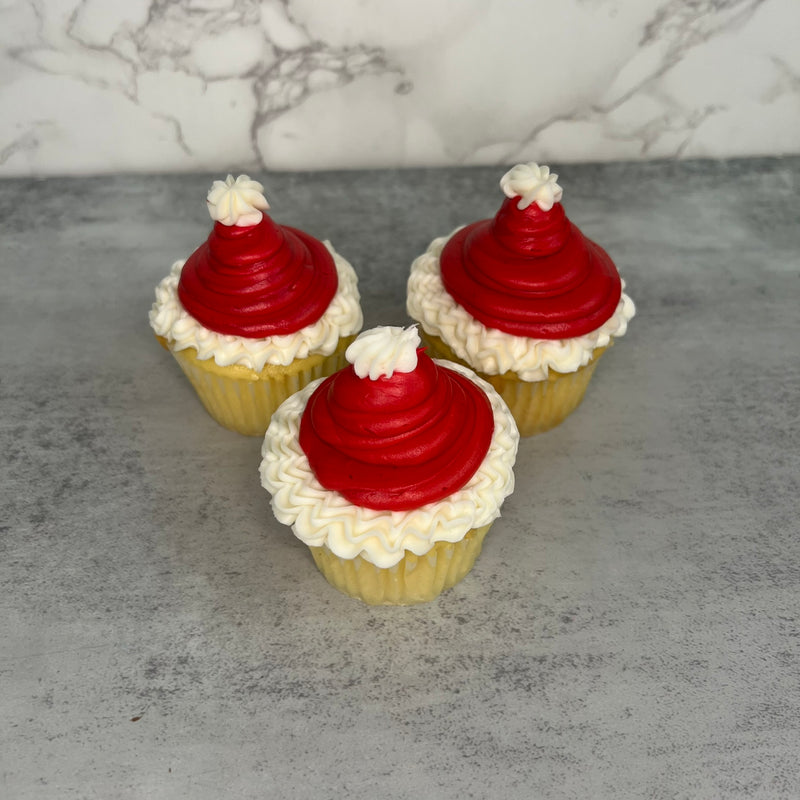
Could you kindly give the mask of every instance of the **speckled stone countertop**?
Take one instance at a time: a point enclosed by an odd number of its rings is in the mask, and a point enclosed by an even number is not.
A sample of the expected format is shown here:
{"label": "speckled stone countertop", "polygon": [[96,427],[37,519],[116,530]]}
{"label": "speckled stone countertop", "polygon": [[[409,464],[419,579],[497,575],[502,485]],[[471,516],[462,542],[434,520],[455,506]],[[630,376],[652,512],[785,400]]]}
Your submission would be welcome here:
{"label": "speckled stone countertop", "polygon": [[[370,608],[335,592],[317,572],[305,547],[274,519],[257,475],[260,442],[222,430],[206,415],[174,361],[158,346],[146,321],[156,282],[208,234],[204,196],[213,175],[0,181],[2,292],[0,296],[2,526],[0,572],[0,798],[192,798],[581,799],[800,798],[800,529],[797,519],[800,395],[800,159],[725,162],[586,165],[559,168],[568,215],[612,254],[639,309],[627,335],[602,360],[583,406],[558,429],[520,444],[516,486],[471,575],[432,604],[409,608]],[[499,169],[262,175],[275,219],[331,240],[358,270],[367,325],[405,323],[404,288],[410,262],[434,237],[497,209]]]}

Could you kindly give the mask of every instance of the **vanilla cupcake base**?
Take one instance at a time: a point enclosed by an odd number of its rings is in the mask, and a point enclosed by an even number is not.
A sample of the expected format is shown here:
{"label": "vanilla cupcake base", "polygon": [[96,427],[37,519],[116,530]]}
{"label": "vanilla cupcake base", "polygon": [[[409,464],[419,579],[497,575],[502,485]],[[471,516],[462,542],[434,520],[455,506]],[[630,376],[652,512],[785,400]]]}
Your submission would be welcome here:
{"label": "vanilla cupcake base", "polygon": [[439,541],[424,555],[419,556],[407,551],[401,561],[389,568],[380,568],[360,556],[350,559],[341,558],[330,551],[326,546],[309,548],[317,566],[329,583],[341,592],[371,605],[409,605],[431,601],[463,579],[472,568],[477,557],[481,552],[483,541],[492,524],[468,531],[464,538],[456,542]]}
{"label": "vanilla cupcake base", "polygon": [[315,379],[330,375],[347,365],[344,352],[356,336],[344,337],[340,339],[334,352],[329,355],[314,354],[296,359],[286,366],[266,364],[260,372],[241,365],[220,366],[212,359],[198,359],[196,348],[172,349],[169,340],[156,336],[160,343],[170,351],[189,380],[206,410],[214,420],[224,427],[244,435],[263,436],[273,413],[283,401]]}
{"label": "vanilla cupcake base", "polygon": [[548,377],[540,381],[525,381],[513,372],[507,372],[501,375],[487,375],[457,356],[442,339],[421,329],[420,334],[430,356],[457,362],[476,370],[477,374],[492,385],[508,406],[517,424],[521,436],[527,437],[546,432],[562,423],[581,403],[600,357],[610,345],[595,350],[589,363],[574,372],[566,373],[549,370]]}

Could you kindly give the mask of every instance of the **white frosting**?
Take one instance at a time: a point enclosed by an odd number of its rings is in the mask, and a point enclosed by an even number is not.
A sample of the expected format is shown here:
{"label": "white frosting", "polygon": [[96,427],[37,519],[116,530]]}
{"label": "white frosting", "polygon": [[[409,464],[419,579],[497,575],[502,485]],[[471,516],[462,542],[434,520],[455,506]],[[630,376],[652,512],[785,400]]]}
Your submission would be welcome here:
{"label": "white frosting", "polygon": [[551,174],[548,166],[540,166],[533,161],[526,164],[517,164],[501,178],[500,185],[505,194],[510,198],[519,196],[520,200],[517,206],[520,210],[527,208],[533,201],[544,211],[549,211],[555,203],[561,201],[563,194],[563,188],[556,183],[558,177],[556,173]]}
{"label": "white frosting", "polygon": [[269,205],[263,194],[263,185],[243,174],[234,179],[229,173],[225,181],[219,180],[214,181],[207,195],[207,205],[211,218],[227,226],[235,226],[244,227],[258,224],[263,216],[261,212],[268,209]]}
{"label": "white frosting", "polygon": [[443,248],[450,236],[434,239],[427,251],[413,262],[408,283],[407,310],[410,316],[421,323],[425,331],[442,339],[456,355],[484,374],[499,375],[510,371],[516,373],[523,381],[538,381],[546,379],[550,369],[563,373],[571,373],[590,362],[594,350],[607,346],[613,338],[619,338],[625,334],[629,320],[635,315],[635,307],[632,300],[623,292],[614,314],[599,329],[578,337],[554,340],[538,339],[513,335],[483,325],[454,300],[442,283],[439,260]]}
{"label": "white frosting", "polygon": [[463,488],[442,500],[408,511],[376,510],[354,505],[337,492],[327,490],[318,482],[298,441],[300,420],[309,397],[322,379],[315,381],[285,401],[273,415],[263,443],[260,471],[262,485],[272,494],[272,507],[277,520],[291,526],[295,535],[308,546],[326,546],[339,557],[352,559],[359,555],[380,568],[388,568],[399,562],[407,550],[421,556],[429,551],[437,541],[458,542],[472,529],[487,525],[499,516],[502,502],[514,489],[513,467],[519,439],[517,428],[505,404],[491,386],[465,367],[448,362],[437,362],[471,379],[487,393],[492,407],[495,428],[487,455],[477,471]]}
{"label": "white frosting", "polygon": [[196,348],[198,360],[213,358],[219,366],[241,365],[260,372],[266,364],[286,366],[297,358],[305,358],[311,354],[329,355],[335,350],[340,338],[359,332],[363,322],[356,275],[351,265],[326,241],[325,245],[333,256],[338,276],[338,288],[331,302],[320,319],[294,333],[255,339],[218,333],[203,326],[184,309],[177,295],[177,288],[184,260],[174,262],[170,273],[155,288],[156,299],[149,314],[150,323],[156,334],[167,339],[172,350]]}
{"label": "white frosting", "polygon": [[362,379],[368,377],[373,381],[382,376],[389,377],[395,372],[404,373],[412,372],[418,364],[417,349],[420,345],[420,339],[416,326],[405,328],[390,326],[378,326],[362,333],[350,344],[345,354],[347,361],[353,365],[355,373]]}

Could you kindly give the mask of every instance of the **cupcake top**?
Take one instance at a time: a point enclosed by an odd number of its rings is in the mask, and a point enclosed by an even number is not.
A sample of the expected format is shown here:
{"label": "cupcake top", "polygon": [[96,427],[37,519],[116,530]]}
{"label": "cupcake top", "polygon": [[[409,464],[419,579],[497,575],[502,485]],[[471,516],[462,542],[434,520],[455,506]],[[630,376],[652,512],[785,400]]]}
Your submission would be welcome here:
{"label": "cupcake top", "polygon": [[361,334],[345,353],[351,366],[326,379],[309,398],[301,421],[299,442],[319,482],[327,489],[337,491],[355,505],[382,510],[406,510],[440,500],[462,487],[472,476],[486,455],[494,428],[491,406],[485,393],[465,377],[435,364],[418,346],[420,337],[414,327],[405,330],[382,327]]}
{"label": "cupcake top", "polygon": [[175,348],[196,347],[199,359],[213,357],[220,365],[239,364],[259,370],[267,363],[284,365],[313,351],[326,355],[333,351],[340,337],[356,333],[362,322],[355,276],[351,266],[334,251],[332,247],[299,230],[275,223],[265,212],[269,207],[261,184],[242,174],[236,180],[230,174],[225,181],[214,181],[206,201],[214,226],[208,238],[186,261],[176,262],[170,275],[159,285],[150,319],[157,334],[173,340]]}
{"label": "cupcake top", "polygon": [[635,310],[612,260],[602,248],[584,236],[567,217],[561,204],[563,192],[550,168],[531,163],[516,165],[499,182],[506,198],[495,216],[460,228],[450,236],[434,241],[426,254],[415,261],[409,283],[408,311],[430,332],[441,337],[459,355],[491,375],[513,370],[526,380],[541,380],[551,368],[567,373],[589,362],[594,349],[608,345],[611,336],[621,336]]}
{"label": "cupcake top", "polygon": [[296,535],[311,546],[327,545],[335,554],[348,559],[360,554],[381,568],[397,563],[407,549],[421,556],[437,541],[459,541],[470,529],[488,524],[498,515],[501,502],[513,489],[512,468],[519,436],[508,409],[493,389],[463,366],[431,360],[420,347],[417,329],[382,327],[362,333],[345,353],[351,366],[313,384],[287,400],[273,416],[262,449],[261,481],[273,496],[273,509],[279,521],[292,525]]}
{"label": "cupcake top", "polygon": [[474,317],[487,326],[515,335],[547,339],[558,339],[583,335],[599,327],[612,316],[621,296],[621,282],[615,266],[604,250],[586,238],[567,218],[560,202],[563,192],[549,168],[529,164],[515,166],[500,181],[507,198],[494,218],[475,222],[461,229],[446,244],[441,255],[441,269],[443,284],[452,297]]}
{"label": "cupcake top", "polygon": [[215,223],[209,238],[185,261],[178,287],[178,296],[185,309],[204,326],[220,333],[256,338],[291,333],[319,319],[335,294],[338,280],[333,258],[322,243],[299,230],[275,223],[265,212],[269,206],[262,193],[263,186],[242,174],[235,180],[229,175],[226,181],[215,181],[208,195],[207,206]]}

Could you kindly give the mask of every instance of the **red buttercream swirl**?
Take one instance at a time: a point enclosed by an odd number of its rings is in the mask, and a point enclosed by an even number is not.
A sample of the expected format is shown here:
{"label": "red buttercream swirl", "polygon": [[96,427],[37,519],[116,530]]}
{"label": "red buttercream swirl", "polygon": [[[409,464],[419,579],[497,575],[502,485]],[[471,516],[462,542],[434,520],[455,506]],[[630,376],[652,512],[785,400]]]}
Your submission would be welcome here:
{"label": "red buttercream swirl", "polygon": [[438,366],[419,348],[417,367],[412,371],[372,380],[359,378],[351,366],[326,379],[312,394],[301,419],[299,441],[319,482],[327,489],[339,492],[353,504],[379,510],[407,510],[443,499],[464,486],[478,469],[488,450],[494,430],[493,412],[486,394],[470,380],[451,370]]}
{"label": "red buttercream swirl", "polygon": [[324,244],[298,229],[276,224],[266,213],[258,224],[250,226],[227,226],[217,222],[207,240],[187,260],[182,270],[177,294],[187,312],[206,327],[219,333],[254,338],[293,333],[318,320],[326,310],[337,290],[338,278],[333,257]]}
{"label": "red buttercream swirl", "polygon": [[514,335],[544,339],[575,338],[597,329],[614,314],[621,295],[621,280],[607,252],[586,237],[568,220],[560,203],[556,203],[550,211],[543,211],[535,202],[522,210],[517,208],[519,197],[507,198],[494,218],[473,223],[454,234],[444,247],[440,260],[442,280],[448,293],[474,317],[486,326]]}

